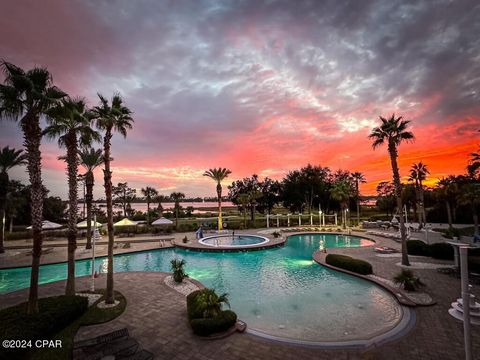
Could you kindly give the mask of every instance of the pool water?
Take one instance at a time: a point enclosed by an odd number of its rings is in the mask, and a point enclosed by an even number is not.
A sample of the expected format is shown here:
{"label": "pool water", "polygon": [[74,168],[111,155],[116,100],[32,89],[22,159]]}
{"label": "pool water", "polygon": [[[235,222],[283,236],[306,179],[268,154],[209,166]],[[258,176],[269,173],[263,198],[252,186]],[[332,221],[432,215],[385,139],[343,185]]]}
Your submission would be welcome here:
{"label": "pool water", "polygon": [[[228,292],[232,310],[256,332],[286,339],[317,342],[367,339],[393,328],[402,318],[402,309],[391,294],[370,282],[320,266],[312,261],[312,253],[320,248],[351,247],[366,245],[372,242],[357,237],[328,234],[291,235],[284,247],[258,251],[226,253],[198,252],[176,248],[156,250],[115,256],[114,268],[116,272],[127,271],[170,271],[170,261],[175,258],[186,260],[186,272],[193,278],[214,289],[219,293]],[[28,267],[0,271],[0,294],[28,287],[30,272]],[[42,265],[40,271],[40,283],[46,283],[66,278],[66,263],[51,265]],[[79,260],[76,266],[76,276],[91,274],[91,261]],[[107,259],[97,259],[97,270],[106,271]]]}
{"label": "pool water", "polygon": [[198,241],[201,243],[208,246],[240,247],[256,245],[266,243],[270,240],[264,237],[252,235],[234,235],[236,236],[228,235],[218,235],[206,237]]}

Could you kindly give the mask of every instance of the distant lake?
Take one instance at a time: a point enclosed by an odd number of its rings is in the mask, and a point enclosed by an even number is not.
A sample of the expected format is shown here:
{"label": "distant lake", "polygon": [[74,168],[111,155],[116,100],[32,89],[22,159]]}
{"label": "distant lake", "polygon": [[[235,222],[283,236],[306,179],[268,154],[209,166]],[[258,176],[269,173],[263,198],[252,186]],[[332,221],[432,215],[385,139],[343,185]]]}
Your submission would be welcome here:
{"label": "distant lake", "polygon": [[[180,205],[185,208],[190,206],[196,208],[218,208],[218,202],[180,202]],[[132,203],[131,205],[134,210],[138,211],[147,212],[147,203]],[[174,203],[166,202],[162,204],[163,209],[173,209]],[[222,207],[231,207],[236,206],[232,202],[228,201],[222,203]],[[158,203],[153,201],[150,205],[150,210],[154,209],[158,207]],[[102,208],[106,208],[106,203],[95,203],[96,206],[100,206]],[[79,204],[79,209],[82,209],[83,204]],[[114,206],[114,210],[119,208]]]}

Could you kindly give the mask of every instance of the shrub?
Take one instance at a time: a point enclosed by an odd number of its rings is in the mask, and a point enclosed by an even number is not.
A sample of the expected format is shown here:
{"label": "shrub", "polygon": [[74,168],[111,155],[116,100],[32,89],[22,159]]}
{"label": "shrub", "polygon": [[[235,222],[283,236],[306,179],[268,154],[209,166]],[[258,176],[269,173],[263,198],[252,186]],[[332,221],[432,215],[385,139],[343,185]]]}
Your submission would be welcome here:
{"label": "shrub", "polygon": [[190,293],[187,297],[187,312],[191,327],[194,333],[201,336],[206,336],[225,331],[234,325],[237,319],[237,315],[232,311],[228,310],[222,311],[221,308],[223,302],[227,301],[226,294],[220,296],[216,295],[215,291],[210,289],[202,289]]}
{"label": "shrub", "polygon": [[449,244],[445,243],[436,243],[430,245],[430,256],[436,259],[452,260],[454,257],[454,251],[453,247]]}
{"label": "shrub", "polygon": [[455,237],[460,238],[461,234],[460,230],[456,228],[452,228],[452,229],[449,228],[443,232],[443,236],[446,238],[453,239],[453,237]]}
{"label": "shrub", "polygon": [[425,256],[429,256],[430,254],[430,249],[429,245],[424,242],[420,240],[408,240],[407,243],[407,250],[408,254],[412,255]]}
{"label": "shrub", "polygon": [[413,291],[425,285],[420,281],[420,279],[419,278],[414,276],[413,272],[409,270],[403,269],[401,272],[394,277],[394,282],[397,283],[401,284],[405,290],[409,291]]}
{"label": "shrub", "polygon": [[186,235],[182,240],[183,243],[188,243],[188,239]]}
{"label": "shrub", "polygon": [[[2,325],[0,328],[0,339],[23,340],[28,340],[47,339],[66,327],[87,311],[88,307],[88,298],[80,296],[58,296],[39,299],[39,313],[31,315],[26,314],[27,303],[23,303],[0,311],[0,322]],[[8,349],[0,349],[0,358],[2,358],[3,353],[8,354]],[[15,354],[18,355],[19,350],[15,349]]]}
{"label": "shrub", "polygon": [[364,275],[372,274],[373,273],[371,264],[369,262],[362,260],[353,258],[348,256],[336,254],[328,254],[325,260],[327,264],[340,268]]}
{"label": "shrub", "polygon": [[273,237],[275,238],[279,238],[281,235],[281,233],[277,231],[276,231],[272,233]]}
{"label": "shrub", "polygon": [[185,272],[184,267],[186,263],[185,259],[180,260],[176,259],[172,259],[174,260],[171,260],[171,269],[173,274],[173,278],[175,282],[180,283],[182,283],[185,278],[188,278],[188,276]]}
{"label": "shrub", "polygon": [[230,328],[235,324],[237,319],[237,315],[233,311],[229,310],[225,310],[220,312],[216,317],[212,318],[202,318],[192,319],[190,322],[193,331],[196,335],[203,336],[209,336],[209,335],[226,331]]}

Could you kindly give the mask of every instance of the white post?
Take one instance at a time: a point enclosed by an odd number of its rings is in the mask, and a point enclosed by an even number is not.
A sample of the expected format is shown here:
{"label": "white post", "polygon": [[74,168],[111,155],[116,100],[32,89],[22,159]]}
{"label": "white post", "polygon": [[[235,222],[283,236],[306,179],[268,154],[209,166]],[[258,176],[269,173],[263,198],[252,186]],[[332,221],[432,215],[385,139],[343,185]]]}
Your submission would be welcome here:
{"label": "white post", "polygon": [[267,214],[266,217],[267,224],[267,228],[271,227],[269,225],[269,214]]}
{"label": "white post", "polygon": [[319,226],[323,225],[322,224],[322,221],[321,210],[319,210]]}
{"label": "white post", "polygon": [[287,217],[287,227],[290,227],[290,215],[288,212]]}
{"label": "white post", "polygon": [[92,250],[92,264],[91,283],[91,287],[90,289],[92,292],[95,291],[95,245],[97,226],[96,215],[94,212],[94,225],[93,232],[91,232]]}
{"label": "white post", "polygon": [[2,230],[2,236],[3,234],[2,238],[5,239],[5,227],[6,215],[5,217],[6,211],[4,211],[2,221],[2,227],[1,232]]}
{"label": "white post", "polygon": [[324,228],[325,226],[325,215],[326,214],[322,213],[322,222]]}
{"label": "white post", "polygon": [[470,330],[471,326],[470,321],[470,296],[468,284],[468,247],[463,246],[459,248],[460,252],[461,274],[461,281],[462,301],[464,332],[465,354],[465,360],[472,360],[471,345],[471,334]]}
{"label": "white post", "polygon": [[277,214],[277,220],[276,218],[277,222],[276,220],[277,228],[279,228],[279,216],[281,215]]}
{"label": "white post", "polygon": [[334,217],[335,215],[335,226],[339,226],[338,225],[337,213],[335,211]]}
{"label": "white post", "polygon": [[313,226],[313,215],[314,214],[310,213],[310,225]]}
{"label": "white post", "polygon": [[299,222],[298,224],[300,227],[301,223],[301,213],[299,213]]}

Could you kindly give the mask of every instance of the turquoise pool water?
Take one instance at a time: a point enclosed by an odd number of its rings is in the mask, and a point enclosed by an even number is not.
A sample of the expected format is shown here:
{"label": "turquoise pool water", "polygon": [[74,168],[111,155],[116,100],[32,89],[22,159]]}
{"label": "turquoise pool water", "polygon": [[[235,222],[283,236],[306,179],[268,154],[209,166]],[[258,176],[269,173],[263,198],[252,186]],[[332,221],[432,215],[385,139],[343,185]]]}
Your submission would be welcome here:
{"label": "turquoise pool water", "polygon": [[234,236],[230,235],[219,235],[206,237],[198,241],[201,243],[208,246],[239,247],[256,245],[266,243],[269,241],[268,238],[252,235],[243,234]]}
{"label": "turquoise pool water", "polygon": [[[370,282],[322,267],[312,261],[312,253],[322,247],[352,247],[366,245],[371,242],[356,237],[326,234],[291,235],[284,247],[258,251],[225,253],[197,252],[174,248],[115,256],[114,268],[116,272],[127,271],[169,271],[171,258],[186,259],[186,271],[191,277],[220,292],[227,292],[233,309],[241,319],[247,322],[250,329],[281,338],[308,341],[334,341],[366,339],[392,328],[398,323],[402,315],[402,310],[395,299],[387,292]],[[28,287],[30,271],[28,267],[0,271],[0,294]],[[40,266],[40,283],[46,283],[66,278],[66,263]],[[91,274],[91,261],[79,260],[76,266],[76,275],[81,276]],[[97,269],[106,270],[106,259],[97,259]]]}

